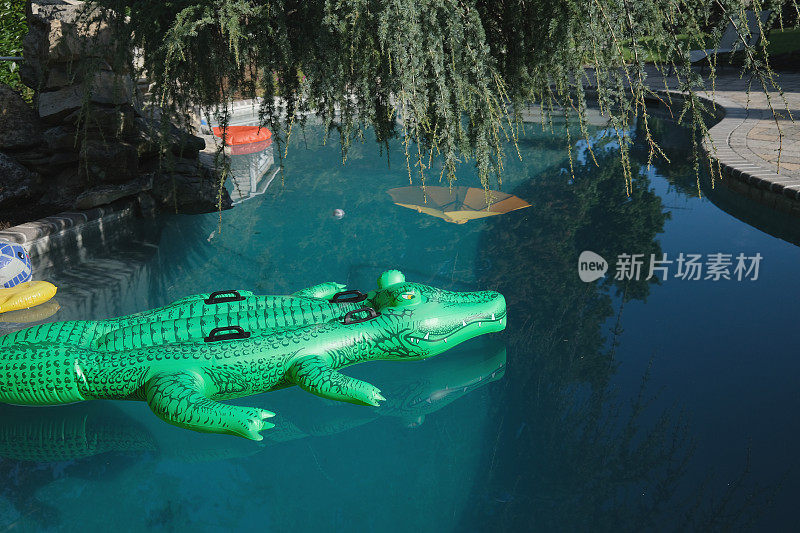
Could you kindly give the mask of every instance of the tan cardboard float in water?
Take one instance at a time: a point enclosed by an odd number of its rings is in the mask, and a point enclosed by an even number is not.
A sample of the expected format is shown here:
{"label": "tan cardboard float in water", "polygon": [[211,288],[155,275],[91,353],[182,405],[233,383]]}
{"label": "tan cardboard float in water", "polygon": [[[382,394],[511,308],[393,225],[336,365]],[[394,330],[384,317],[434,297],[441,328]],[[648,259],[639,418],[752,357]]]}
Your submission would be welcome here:
{"label": "tan cardboard float in water", "polygon": [[470,220],[497,215],[524,208],[531,207],[529,203],[515,196],[503,192],[463,186],[457,187],[427,186],[423,188],[419,186],[410,186],[387,190],[395,204],[437,217],[451,223],[462,224]]}

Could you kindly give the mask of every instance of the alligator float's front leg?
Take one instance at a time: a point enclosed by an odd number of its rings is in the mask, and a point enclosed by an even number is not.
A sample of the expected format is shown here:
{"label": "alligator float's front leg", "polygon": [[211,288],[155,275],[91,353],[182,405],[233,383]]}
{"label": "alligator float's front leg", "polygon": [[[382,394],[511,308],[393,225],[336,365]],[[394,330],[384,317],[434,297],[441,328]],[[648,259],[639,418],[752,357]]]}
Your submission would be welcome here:
{"label": "alligator float's front leg", "polygon": [[322,299],[329,299],[335,295],[335,294],[344,290],[346,286],[345,285],[333,282],[325,282],[293,293],[293,296],[317,298]]}
{"label": "alligator float's front leg", "polygon": [[293,363],[287,372],[287,379],[305,390],[319,396],[329,399],[364,405],[378,406],[380,401],[385,400],[377,387],[366,382],[342,374],[330,367],[322,357],[306,357]]}
{"label": "alligator float's front leg", "polygon": [[274,416],[272,412],[261,409],[223,404],[210,399],[207,395],[206,381],[200,373],[189,371],[179,372],[159,373],[149,379],[145,387],[145,398],[154,413],[166,422],[180,427],[203,432],[219,433],[235,435],[258,441],[262,440],[261,431],[275,426],[264,419]]}

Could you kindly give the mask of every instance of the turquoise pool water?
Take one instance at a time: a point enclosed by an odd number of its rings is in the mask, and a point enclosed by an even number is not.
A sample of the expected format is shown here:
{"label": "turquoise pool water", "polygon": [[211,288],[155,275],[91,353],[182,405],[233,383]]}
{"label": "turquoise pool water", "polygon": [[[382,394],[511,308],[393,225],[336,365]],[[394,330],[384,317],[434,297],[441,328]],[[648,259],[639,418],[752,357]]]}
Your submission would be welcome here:
{"label": "turquoise pool water", "polygon": [[[583,141],[575,145],[575,178],[570,175],[562,125],[552,135],[532,126],[519,141],[523,162],[508,156],[502,189],[529,201],[532,207],[458,226],[393,204],[386,190],[409,185],[400,144],[380,154],[372,143],[355,144],[343,167],[337,142],[323,143],[318,129],[294,136],[283,174],[223,215],[169,216],[100,228],[64,257],[38,258],[36,277],[58,283],[61,310],[49,320],[91,319],[138,312],[192,293],[239,287],[278,295],[331,279],[367,291],[381,271],[398,267],[411,280],[456,290],[497,289],[507,296],[509,324],[505,333],[470,341],[437,358],[417,363],[367,363],[346,371],[381,387],[388,402],[378,409],[331,403],[294,388],[236,401],[276,411],[276,426],[261,445],[232,437],[197,434],[164,424],[140,403],[90,402],[57,408],[0,407],[0,531],[54,530],[331,531],[654,530],[788,528],[795,525],[800,396],[796,342],[798,238],[796,223],[750,205],[693,173],[685,132],[666,121],[653,125],[671,160],[646,169],[647,150],[638,141],[632,151],[637,175],[628,196],[614,144],[604,141],[600,127],[591,129],[596,167]],[[731,280],[677,279],[677,263],[668,264],[669,280],[647,280],[647,263],[639,279],[614,279],[620,254],[678,258],[680,254],[732,254]],[[609,261],[607,276],[593,282],[580,281],[577,258],[588,249]],[[758,279],[735,280],[735,257],[762,255]],[[479,186],[468,166],[463,168],[457,185]],[[0,333],[20,326],[0,322]]]}

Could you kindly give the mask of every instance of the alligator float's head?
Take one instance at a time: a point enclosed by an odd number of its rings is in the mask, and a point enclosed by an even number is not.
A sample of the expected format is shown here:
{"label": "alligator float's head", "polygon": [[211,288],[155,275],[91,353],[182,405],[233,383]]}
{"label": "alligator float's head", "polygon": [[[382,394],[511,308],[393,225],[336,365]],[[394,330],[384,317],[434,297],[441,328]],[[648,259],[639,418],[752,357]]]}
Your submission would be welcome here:
{"label": "alligator float's head", "polygon": [[378,278],[378,289],[367,296],[378,312],[390,319],[391,327],[397,328],[392,337],[398,343],[390,351],[390,355],[403,359],[421,359],[439,354],[460,343],[483,334],[502,331],[506,326],[506,304],[503,296],[495,291],[463,292],[448,291],[416,283],[407,282],[401,272],[395,270],[385,272]]}

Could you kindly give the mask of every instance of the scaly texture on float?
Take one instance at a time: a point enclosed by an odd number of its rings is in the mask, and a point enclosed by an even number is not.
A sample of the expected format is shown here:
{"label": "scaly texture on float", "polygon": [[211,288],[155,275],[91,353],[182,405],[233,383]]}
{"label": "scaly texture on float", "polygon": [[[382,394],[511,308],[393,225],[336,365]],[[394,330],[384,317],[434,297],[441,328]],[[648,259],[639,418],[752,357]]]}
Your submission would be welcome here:
{"label": "scaly texture on float", "polygon": [[370,360],[413,360],[431,357],[476,336],[506,328],[506,305],[502,295],[492,291],[458,293],[406,281],[400,271],[387,271],[378,280],[378,289],[365,295],[334,283],[324,283],[288,296],[257,296],[245,291],[229,291],[183,298],[165,307],[110,320],[61,322],[33,327],[0,338],[0,401],[18,404],[49,405],[96,399],[145,400],[157,416],[172,424],[197,431],[231,434],[261,441],[260,432],[273,426],[265,420],[274,414],[266,410],[218,403],[223,400],[263,393],[293,385],[325,398],[365,405],[377,405],[384,399],[378,387],[338,372],[341,368]]}

